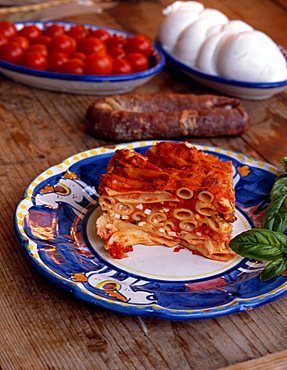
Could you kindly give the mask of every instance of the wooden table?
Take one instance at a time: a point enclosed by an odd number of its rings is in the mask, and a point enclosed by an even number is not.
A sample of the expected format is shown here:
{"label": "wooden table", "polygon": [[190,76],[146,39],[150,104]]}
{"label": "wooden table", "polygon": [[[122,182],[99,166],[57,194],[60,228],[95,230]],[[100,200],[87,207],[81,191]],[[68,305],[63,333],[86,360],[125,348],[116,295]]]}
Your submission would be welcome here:
{"label": "wooden table", "polygon": [[[1,196],[0,263],[1,288],[0,293],[0,366],[2,370],[23,369],[28,370],[37,369],[172,369],[176,370],[193,369],[216,369],[233,365],[228,369],[287,369],[287,302],[286,298],[249,312],[201,321],[174,322],[126,316],[105,310],[76,299],[45,279],[31,267],[13,229],[13,213],[26,187],[37,175],[48,167],[75,153],[110,143],[93,138],[86,133],[83,119],[88,106],[95,97],[48,92],[31,88],[0,78],[0,114],[1,120],[0,151],[0,192]],[[189,140],[198,143],[208,143],[242,152],[278,166],[282,157],[287,154],[287,93],[283,93],[266,101],[242,101],[250,116],[252,127],[244,136],[232,138],[204,139]],[[286,27],[287,7],[285,0],[205,0],[203,5],[217,8],[233,19],[239,18],[268,33],[278,43],[287,46],[287,31]],[[65,20],[83,21],[116,28],[136,33],[145,33],[154,40],[161,20],[161,10],[167,1],[122,1],[119,5],[98,15],[76,16]],[[212,92],[193,82],[171,68],[167,68],[137,92],[146,93],[164,91],[206,93]]]}

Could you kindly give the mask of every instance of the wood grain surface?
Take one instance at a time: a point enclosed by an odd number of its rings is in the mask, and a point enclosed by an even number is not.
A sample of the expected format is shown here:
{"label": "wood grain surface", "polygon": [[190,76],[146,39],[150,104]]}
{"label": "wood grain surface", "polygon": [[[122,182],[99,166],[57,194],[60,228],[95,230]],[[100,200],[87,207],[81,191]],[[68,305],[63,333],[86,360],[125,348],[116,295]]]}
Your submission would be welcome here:
{"label": "wood grain surface", "polygon": [[[13,213],[27,185],[43,170],[80,151],[111,143],[87,135],[83,119],[87,108],[95,97],[51,92],[35,89],[18,84],[0,77],[0,197],[2,205],[0,219],[0,368],[4,370],[75,369],[113,370],[118,369],[162,369],[183,370],[192,369],[209,370],[227,367],[231,370],[244,369],[287,369],[287,299],[283,298],[253,311],[208,320],[177,322],[127,316],[118,314],[78,300],[44,278],[30,266],[25,254],[16,237],[13,226]],[[279,166],[281,158],[287,155],[287,92],[265,101],[242,101],[250,116],[252,128],[242,137],[206,140],[198,138],[191,142],[208,143],[242,152]],[[233,19],[241,19],[270,35],[278,43],[287,46],[286,18],[287,14],[286,0],[255,0],[203,0],[204,6],[217,8]],[[145,33],[154,40],[161,20],[161,10],[168,1],[121,1],[119,5],[98,15],[76,16],[65,20],[92,23],[137,33]],[[148,93],[162,91],[201,93],[214,93],[168,67],[145,86],[138,89],[138,93]]]}
{"label": "wood grain surface", "polygon": [[262,358],[246,361],[246,362],[233,365],[226,367],[220,369],[222,370],[263,370],[267,369],[278,370],[285,370],[286,368],[286,364],[287,352],[286,350],[281,352],[264,356]]}

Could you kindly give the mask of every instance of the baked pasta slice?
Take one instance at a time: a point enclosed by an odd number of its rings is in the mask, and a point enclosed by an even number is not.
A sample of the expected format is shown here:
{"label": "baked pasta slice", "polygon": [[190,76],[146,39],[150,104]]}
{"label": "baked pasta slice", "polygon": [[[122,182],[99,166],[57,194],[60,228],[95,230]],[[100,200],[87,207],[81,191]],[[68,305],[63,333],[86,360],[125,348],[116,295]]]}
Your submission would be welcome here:
{"label": "baked pasta slice", "polygon": [[234,257],[234,253],[229,247],[229,242],[231,238],[232,224],[235,220],[234,209],[235,196],[232,181],[232,161],[224,162],[214,155],[208,154],[186,143],[161,142],[147,151],[144,156],[132,150],[126,149],[116,151],[108,165],[106,174],[102,175],[99,190],[100,195],[99,202],[103,212],[97,221],[97,233],[105,241],[105,247],[114,258],[122,258],[127,256],[127,252],[131,252],[134,244],[155,245],[161,244],[168,247],[183,246],[200,255],[220,261],[226,261]]}

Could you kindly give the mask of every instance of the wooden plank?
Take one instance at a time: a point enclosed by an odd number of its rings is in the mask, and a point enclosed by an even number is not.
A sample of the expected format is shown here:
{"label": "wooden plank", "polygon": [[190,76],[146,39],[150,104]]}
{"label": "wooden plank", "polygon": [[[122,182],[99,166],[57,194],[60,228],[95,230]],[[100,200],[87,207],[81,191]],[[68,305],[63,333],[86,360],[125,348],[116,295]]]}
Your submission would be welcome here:
{"label": "wooden plank", "polygon": [[259,359],[247,361],[247,362],[237,364],[220,369],[222,370],[263,370],[267,369],[278,370],[285,370],[287,365],[287,351],[283,351],[278,353],[265,356]]}

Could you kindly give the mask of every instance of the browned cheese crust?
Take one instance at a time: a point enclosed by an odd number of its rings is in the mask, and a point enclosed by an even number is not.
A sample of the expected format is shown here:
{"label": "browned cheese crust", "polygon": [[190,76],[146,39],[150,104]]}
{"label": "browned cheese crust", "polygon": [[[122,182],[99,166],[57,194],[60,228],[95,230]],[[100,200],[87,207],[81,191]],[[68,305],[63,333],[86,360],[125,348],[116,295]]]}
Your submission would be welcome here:
{"label": "browned cheese crust", "polygon": [[101,138],[118,141],[123,141],[139,140],[161,138],[165,139],[177,137],[190,136],[205,137],[228,136],[240,135],[248,130],[249,124],[248,115],[240,104],[240,100],[232,98],[210,95],[177,94],[171,93],[160,93],[151,95],[129,94],[103,98],[97,100],[87,109],[86,120],[89,133],[96,137]]}

